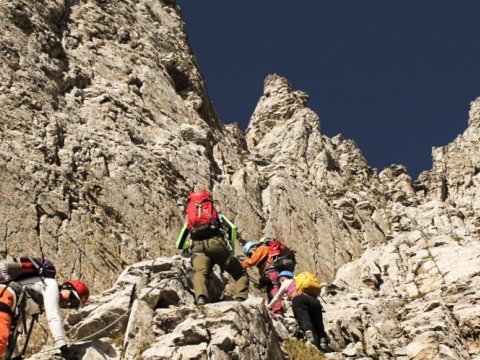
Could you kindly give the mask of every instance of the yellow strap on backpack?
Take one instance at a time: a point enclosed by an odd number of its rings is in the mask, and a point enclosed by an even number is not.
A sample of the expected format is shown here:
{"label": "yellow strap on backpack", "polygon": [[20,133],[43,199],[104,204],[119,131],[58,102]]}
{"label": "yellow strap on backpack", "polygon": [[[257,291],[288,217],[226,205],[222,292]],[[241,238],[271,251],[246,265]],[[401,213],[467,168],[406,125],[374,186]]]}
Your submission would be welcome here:
{"label": "yellow strap on backpack", "polygon": [[303,271],[294,277],[295,282],[296,286],[296,290],[298,294],[307,294],[316,297],[320,296],[320,290],[321,288],[320,283],[316,275],[308,271]]}

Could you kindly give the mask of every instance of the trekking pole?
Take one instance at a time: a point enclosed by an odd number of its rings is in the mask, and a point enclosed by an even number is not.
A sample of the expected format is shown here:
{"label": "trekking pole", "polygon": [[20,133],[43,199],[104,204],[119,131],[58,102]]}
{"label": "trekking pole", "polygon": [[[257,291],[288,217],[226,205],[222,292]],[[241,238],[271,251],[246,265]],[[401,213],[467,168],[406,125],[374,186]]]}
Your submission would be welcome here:
{"label": "trekking pole", "polygon": [[[43,275],[43,267],[42,267],[38,264],[36,260],[31,257],[27,257],[27,258],[33,265],[38,272],[39,276],[40,277],[42,282],[45,283],[45,281]],[[42,253],[42,265],[44,259]]]}
{"label": "trekking pole", "polygon": [[[15,326],[10,328],[10,332],[10,336],[9,334],[7,349],[5,355],[5,360],[9,360],[12,359],[16,346],[18,336],[19,336],[18,328]],[[15,319],[11,322],[15,321],[15,325],[16,324],[16,320]]]}
{"label": "trekking pole", "polygon": [[[327,304],[326,302],[320,294],[318,296],[325,305]],[[324,310],[324,306],[322,306],[322,312],[325,313],[326,313],[325,308]]]}
{"label": "trekking pole", "polygon": [[33,326],[35,322],[38,318],[38,314],[35,314],[31,316],[31,320],[28,332],[26,336],[25,343],[24,345],[20,356],[22,356],[25,354],[30,337],[33,329]]}

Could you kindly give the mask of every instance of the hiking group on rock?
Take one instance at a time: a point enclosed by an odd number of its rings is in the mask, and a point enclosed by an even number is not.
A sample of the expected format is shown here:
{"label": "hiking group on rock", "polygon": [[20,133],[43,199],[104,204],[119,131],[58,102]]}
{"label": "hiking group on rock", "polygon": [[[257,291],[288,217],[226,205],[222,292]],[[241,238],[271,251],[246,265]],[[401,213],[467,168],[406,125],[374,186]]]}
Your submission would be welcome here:
{"label": "hiking group on rock", "polygon": [[257,266],[259,273],[259,287],[266,293],[269,301],[268,306],[274,316],[284,317],[284,309],[281,299],[285,293],[292,302],[292,310],[308,344],[314,345],[324,352],[330,352],[322,316],[323,309],[317,297],[320,295],[320,284],[316,276],[310,272],[305,271],[293,276],[296,264],[295,252],[273,237],[266,237],[257,242],[247,241],[242,248],[246,258],[241,262],[234,254],[237,238],[237,227],[223,215],[216,211],[212,194],[207,190],[199,190],[190,194],[187,198],[186,215],[186,221],[181,230],[176,242],[176,248],[191,255],[191,261],[194,272],[193,279],[193,290],[197,305],[204,305],[211,301],[208,291],[208,280],[215,264],[228,273],[236,280],[236,287],[234,300],[243,301],[247,299],[249,287],[249,278],[247,274],[247,268]]}
{"label": "hiking group on rock", "polygon": [[[292,302],[292,310],[308,344],[314,345],[324,352],[330,351],[323,323],[322,315],[323,309],[318,299],[320,292],[320,285],[316,276],[307,271],[294,275],[296,263],[295,252],[280,241],[272,237],[266,237],[257,242],[248,241],[242,246],[246,258],[241,261],[234,255],[237,242],[237,227],[224,215],[216,211],[211,193],[206,190],[200,190],[190,194],[187,199],[186,220],[176,241],[176,248],[191,255],[191,263],[194,271],[193,282],[193,289],[197,305],[204,305],[212,301],[209,295],[208,284],[214,265],[218,265],[222,271],[228,272],[236,282],[234,301],[244,301],[248,298],[249,288],[249,279],[247,268],[256,266],[259,272],[259,286],[268,296],[268,307],[275,317],[284,317],[282,298],[285,293]],[[86,303],[89,297],[89,289],[82,280],[69,280],[59,286],[56,279],[56,270],[54,265],[42,256],[16,258],[9,260],[0,260],[0,355],[8,359],[22,359],[34,324],[39,314],[45,312],[50,332],[54,342],[54,348],[62,358],[69,358],[69,349],[66,343],[62,320],[59,309],[77,309]],[[17,340],[20,330],[27,336],[22,351],[17,347]],[[31,325],[27,328],[27,318]]]}

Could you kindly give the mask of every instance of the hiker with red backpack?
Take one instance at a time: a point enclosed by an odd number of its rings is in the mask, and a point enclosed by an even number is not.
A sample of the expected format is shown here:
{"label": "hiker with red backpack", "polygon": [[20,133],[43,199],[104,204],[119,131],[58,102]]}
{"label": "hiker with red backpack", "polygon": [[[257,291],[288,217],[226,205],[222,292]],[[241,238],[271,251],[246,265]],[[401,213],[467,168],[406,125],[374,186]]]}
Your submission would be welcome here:
{"label": "hiker with red backpack", "polygon": [[248,297],[249,281],[247,274],[234,254],[236,244],[237,230],[236,226],[224,216],[216,211],[212,194],[207,190],[200,190],[190,194],[187,198],[188,203],[186,209],[186,222],[182,228],[176,242],[176,248],[191,252],[192,256],[192,264],[194,271],[193,288],[197,305],[204,305],[211,301],[209,297],[207,283],[214,265],[216,264],[223,270],[227,271],[236,281],[235,301],[243,301]]}
{"label": "hiker with red backpack", "polygon": [[[62,357],[68,357],[68,347],[66,343],[62,320],[59,309],[77,309],[88,301],[89,290],[85,283],[79,280],[70,280],[59,286],[55,279],[56,271],[54,265],[47,259],[38,257],[34,258],[27,257],[0,261],[0,301],[11,307],[9,312],[5,306],[0,306],[0,354],[4,354],[8,347],[9,352],[8,356],[14,359],[22,359],[26,348],[26,343],[21,354],[14,344],[8,344],[9,339],[12,331],[17,332],[17,327],[26,325],[26,316],[35,319],[40,314],[44,311],[55,346]],[[18,323],[14,321],[20,317],[24,319]],[[23,333],[27,333],[25,327]],[[31,333],[31,328],[27,335]],[[34,319],[30,324],[33,325]]]}
{"label": "hiker with red backpack", "polygon": [[285,293],[292,302],[292,307],[294,315],[302,330],[307,344],[313,345],[319,348],[322,352],[326,353],[332,351],[328,344],[326,333],[324,327],[322,314],[323,310],[320,302],[317,297],[320,293],[320,283],[315,275],[307,271],[302,272],[296,276],[291,271],[285,270],[279,273],[279,280],[281,285],[277,293],[269,303],[267,307],[272,308],[276,302],[280,301]]}
{"label": "hiker with red backpack", "polygon": [[[268,237],[256,243],[252,241],[248,241],[243,247],[244,254],[248,257],[242,261],[242,266],[246,268],[255,266],[259,269],[260,281],[260,286],[266,290],[269,301],[276,295],[279,289],[280,285],[278,276],[280,271],[285,270],[294,271],[296,263],[295,258],[295,252],[273,237]],[[276,301],[271,308],[272,313],[277,316],[283,316],[284,312],[281,301]]]}

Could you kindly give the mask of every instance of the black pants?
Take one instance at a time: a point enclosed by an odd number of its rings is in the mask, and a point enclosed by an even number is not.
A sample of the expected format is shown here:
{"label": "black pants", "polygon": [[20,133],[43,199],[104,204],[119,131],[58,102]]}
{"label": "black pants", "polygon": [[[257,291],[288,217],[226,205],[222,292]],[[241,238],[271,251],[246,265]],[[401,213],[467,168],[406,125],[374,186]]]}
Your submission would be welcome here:
{"label": "black pants", "polygon": [[301,328],[304,332],[308,331],[312,331],[316,334],[319,339],[326,336],[323,324],[322,311],[322,307],[318,299],[306,294],[296,295],[292,300],[292,306],[295,318],[296,318]]}

